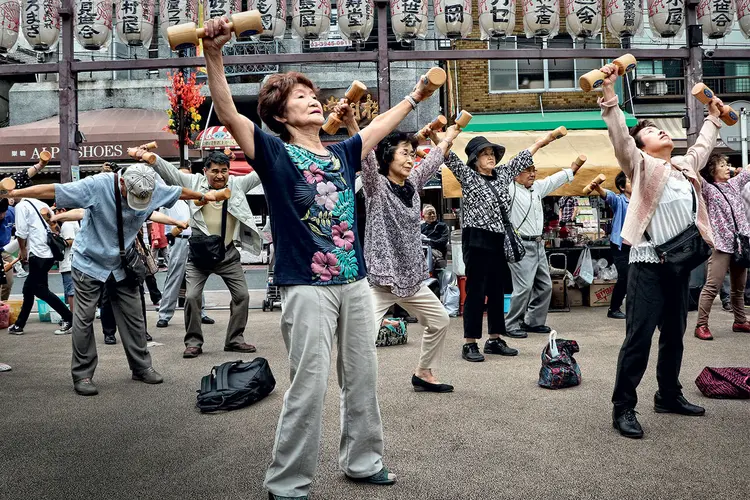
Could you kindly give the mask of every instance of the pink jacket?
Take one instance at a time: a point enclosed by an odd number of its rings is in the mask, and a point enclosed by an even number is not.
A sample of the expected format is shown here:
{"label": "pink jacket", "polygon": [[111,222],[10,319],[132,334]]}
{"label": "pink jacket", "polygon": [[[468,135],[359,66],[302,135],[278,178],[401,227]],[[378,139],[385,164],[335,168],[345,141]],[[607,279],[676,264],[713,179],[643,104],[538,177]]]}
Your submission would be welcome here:
{"label": "pink jacket", "polygon": [[712,116],[707,116],[696,143],[688,149],[686,155],[673,157],[671,163],[652,157],[638,149],[626,125],[624,116],[618,105],[618,98],[614,97],[608,101],[599,100],[603,119],[607,125],[609,134],[619,165],[631,181],[632,191],[628,210],[622,230],[622,239],[633,246],[640,243],[657,207],[672,168],[680,169],[687,176],[695,189],[698,203],[697,226],[705,241],[713,247],[713,235],[704,198],[701,194],[701,178],[699,172],[705,165],[715,145],[721,123],[718,119]]}

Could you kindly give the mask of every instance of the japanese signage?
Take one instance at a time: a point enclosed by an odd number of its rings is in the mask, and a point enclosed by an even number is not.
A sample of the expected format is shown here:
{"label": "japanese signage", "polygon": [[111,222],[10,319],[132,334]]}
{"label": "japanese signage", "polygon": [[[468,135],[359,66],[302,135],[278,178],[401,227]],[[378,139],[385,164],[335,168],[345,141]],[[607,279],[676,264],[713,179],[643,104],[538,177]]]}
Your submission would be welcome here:
{"label": "japanese signage", "polygon": [[149,44],[153,35],[154,27],[154,16],[155,0],[121,0],[117,9],[117,34],[121,41],[131,46],[141,46]]}
{"label": "japanese signage", "polygon": [[435,30],[444,37],[451,38],[457,38],[466,37],[470,34],[473,22],[471,14],[471,0],[434,0]]}
{"label": "japanese signage", "polygon": [[559,13],[560,11],[559,0],[523,0],[524,26],[524,30],[528,39],[535,36],[544,37],[555,37],[559,31]]}
{"label": "japanese signage", "polygon": [[[377,100],[373,100],[372,94],[368,94],[361,99],[358,105],[354,107],[355,118],[360,125],[362,127],[366,125],[379,114],[379,106]],[[331,112],[342,97],[344,92],[341,92],[341,96],[333,95],[329,95],[327,98],[321,97],[321,101],[323,105],[324,112],[327,113]]]}
{"label": "japanese signage", "polygon": [[402,40],[424,39],[426,35],[428,27],[428,4],[427,0],[390,0],[392,29],[398,42]]}
{"label": "japanese signage", "polygon": [[58,42],[60,29],[60,19],[58,10],[59,6],[59,0],[24,0],[22,16],[24,37],[34,50],[44,52],[52,50]]}
{"label": "japanese signage", "polygon": [[681,33],[684,26],[684,0],[648,0],[648,8],[651,31],[656,35],[665,38],[669,38],[674,37]]}
{"label": "japanese signage", "polygon": [[643,19],[643,12],[641,0],[605,0],[605,13],[607,20],[607,28],[612,35],[621,38],[626,38],[638,34],[642,31]]}
{"label": "japanese signage", "polygon": [[160,10],[160,16],[159,20],[161,33],[163,38],[167,39],[167,31],[169,27],[190,22],[198,24],[198,0],[159,0]]}
{"label": "japanese signage", "polygon": [[283,38],[286,26],[286,0],[249,0],[248,7],[251,10],[258,10],[260,13],[263,30],[256,38],[265,41]]}
{"label": "japanese signage", "polygon": [[566,22],[566,31],[574,38],[592,38],[597,36],[600,32],[602,23],[601,4],[601,0],[565,0]]}
{"label": "japanese signage", "polygon": [[342,36],[347,39],[352,40],[364,41],[368,39],[373,28],[374,22],[374,4],[373,0],[339,0],[338,4],[338,15],[337,22]]}
{"label": "japanese signage", "polygon": [[317,40],[321,38],[327,38],[327,34],[330,27],[330,19],[331,9],[330,0],[293,0],[292,26],[296,37],[308,40]]}
{"label": "japanese signage", "polygon": [[21,7],[20,0],[0,0],[0,52],[8,52],[14,47],[18,39],[20,26],[20,21]]}
{"label": "japanese signage", "polygon": [[86,50],[98,50],[109,44],[112,27],[113,0],[76,0],[75,9],[75,33],[76,39]]}
{"label": "japanese signage", "polygon": [[231,17],[232,14],[241,11],[241,0],[207,0],[208,18],[223,17],[221,16]]}
{"label": "japanese signage", "polygon": [[710,39],[715,39],[722,38],[731,31],[735,15],[735,7],[734,0],[701,0],[697,8],[697,12],[698,22],[702,25],[703,35]]}
{"label": "japanese signage", "polygon": [[481,35],[482,39],[503,37],[512,34],[515,24],[516,0],[478,0],[478,6],[479,20]]}
{"label": "japanese signage", "polygon": [[[39,154],[43,151],[49,151],[52,155],[51,163],[58,161],[60,149],[58,144],[48,144],[24,145],[7,145],[0,149],[0,163],[9,164],[33,164],[39,160]],[[130,158],[127,154],[127,148],[139,146],[142,142],[126,142],[111,143],[86,143],[79,145],[78,156],[81,161],[124,160]],[[161,154],[167,156],[177,156],[177,150],[173,145],[164,143],[163,150],[160,142]]]}

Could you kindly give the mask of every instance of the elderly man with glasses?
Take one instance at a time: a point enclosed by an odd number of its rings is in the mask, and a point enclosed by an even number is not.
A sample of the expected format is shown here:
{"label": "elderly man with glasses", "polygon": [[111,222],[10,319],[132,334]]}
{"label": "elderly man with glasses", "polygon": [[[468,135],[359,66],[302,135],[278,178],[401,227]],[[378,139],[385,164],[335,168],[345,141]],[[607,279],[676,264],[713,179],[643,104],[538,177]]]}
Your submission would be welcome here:
{"label": "elderly man with glasses", "polygon": [[572,181],[580,166],[573,162],[570,169],[564,169],[536,183],[536,169],[534,165],[521,172],[509,187],[511,202],[510,218],[523,243],[526,252],[524,257],[518,262],[508,264],[512,275],[513,291],[510,309],[506,318],[506,335],[515,338],[526,338],[527,332],[542,333],[550,333],[550,328],[545,325],[551,297],[552,287],[542,234],[544,225],[543,198],[563,185]]}

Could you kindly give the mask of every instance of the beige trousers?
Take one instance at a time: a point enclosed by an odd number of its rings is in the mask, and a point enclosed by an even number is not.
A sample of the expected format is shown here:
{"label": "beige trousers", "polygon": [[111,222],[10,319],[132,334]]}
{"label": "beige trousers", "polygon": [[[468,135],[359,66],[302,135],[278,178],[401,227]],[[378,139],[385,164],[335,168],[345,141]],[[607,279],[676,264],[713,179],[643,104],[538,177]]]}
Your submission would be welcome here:
{"label": "beige trousers", "polygon": [[450,320],[448,315],[439,299],[435,295],[427,286],[423,285],[412,297],[399,297],[391,293],[389,289],[381,287],[372,287],[374,314],[376,326],[373,341],[377,336],[382,319],[387,311],[393,304],[397,304],[406,310],[411,315],[415,316],[425,328],[422,339],[421,352],[418,367],[422,369],[431,369],[437,366],[442,356],[442,351]]}
{"label": "beige trousers", "polygon": [[699,301],[699,308],[697,326],[708,325],[709,316],[713,302],[721,287],[728,269],[729,270],[731,287],[730,297],[735,323],[742,323],[747,322],[744,305],[744,291],[747,278],[747,269],[738,266],[731,262],[732,254],[714,250],[708,260],[706,282],[702,290]]}

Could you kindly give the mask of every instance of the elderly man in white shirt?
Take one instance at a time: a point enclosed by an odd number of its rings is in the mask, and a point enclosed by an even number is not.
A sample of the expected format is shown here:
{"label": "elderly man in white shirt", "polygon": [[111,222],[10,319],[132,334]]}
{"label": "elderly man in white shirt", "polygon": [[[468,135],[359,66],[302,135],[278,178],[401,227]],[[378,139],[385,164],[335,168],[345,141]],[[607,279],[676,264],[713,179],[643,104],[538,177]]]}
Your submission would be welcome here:
{"label": "elderly man in white shirt", "polygon": [[521,261],[508,264],[512,275],[513,291],[510,308],[506,320],[506,335],[515,338],[526,338],[527,332],[550,333],[550,328],[545,325],[552,292],[552,285],[542,236],[544,221],[542,198],[572,180],[580,166],[573,162],[570,169],[564,169],[540,181],[536,181],[536,169],[533,165],[519,174],[509,189],[511,200],[510,218],[523,243],[526,253]]}

